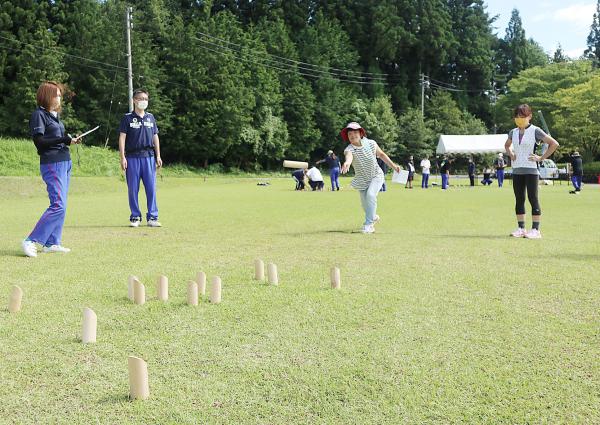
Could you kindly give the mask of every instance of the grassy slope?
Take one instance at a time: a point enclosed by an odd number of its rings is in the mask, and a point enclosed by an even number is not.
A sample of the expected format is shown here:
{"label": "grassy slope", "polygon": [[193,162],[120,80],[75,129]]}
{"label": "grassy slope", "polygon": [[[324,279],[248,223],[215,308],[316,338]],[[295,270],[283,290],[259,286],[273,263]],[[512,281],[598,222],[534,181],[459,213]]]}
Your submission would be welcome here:
{"label": "grassy slope", "polygon": [[[514,226],[511,188],[408,191],[395,186],[379,198],[382,221],[375,236],[352,233],[361,224],[358,195],[347,189],[338,193],[293,193],[291,180],[274,180],[271,187],[257,187],[254,180],[165,178],[158,186],[162,229],[125,228],[128,216],[125,184],[116,177],[73,179],[63,243],[74,250],[70,255],[41,255],[36,260],[20,257],[19,242],[32,227],[47,203],[39,178],[0,178],[0,270],[0,294],[7,295],[11,285],[18,284],[25,290],[24,311],[13,316],[0,309],[0,423],[357,423],[600,423],[600,308],[598,222],[599,199],[597,189],[587,188],[580,197],[566,195],[566,187],[542,187],[543,241],[515,240],[505,237]],[[186,282],[200,270],[224,278],[223,303],[217,307],[203,302],[197,309],[184,305]],[[148,297],[156,297],[155,281],[159,272],[169,276],[171,300],[163,305],[152,299],[144,306],[131,305],[126,298],[126,276],[136,273],[147,286]],[[145,402],[128,402],[127,355],[139,355],[148,361],[152,398]],[[279,264],[281,286],[271,288],[252,281],[255,256]],[[98,344],[85,346],[78,342],[82,307],[94,307],[99,320]],[[337,293],[328,289],[328,268],[335,263],[342,268],[343,290]]]}

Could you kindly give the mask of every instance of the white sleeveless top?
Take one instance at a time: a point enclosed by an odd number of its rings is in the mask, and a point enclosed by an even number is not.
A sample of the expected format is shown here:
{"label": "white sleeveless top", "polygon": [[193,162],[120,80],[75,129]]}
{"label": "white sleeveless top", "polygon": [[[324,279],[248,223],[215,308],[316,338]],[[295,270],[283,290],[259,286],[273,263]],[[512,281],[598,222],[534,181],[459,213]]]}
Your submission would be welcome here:
{"label": "white sleeveless top", "polygon": [[536,132],[537,126],[531,125],[525,129],[522,139],[519,142],[519,129],[517,128],[512,131],[512,144],[513,150],[516,156],[516,159],[512,161],[512,165],[513,169],[520,168],[525,168],[537,170],[538,166],[536,162],[528,159],[529,155],[533,154],[536,146]]}
{"label": "white sleeveless top", "polygon": [[377,143],[373,140],[363,137],[361,140],[361,146],[357,147],[351,144],[349,144],[343,152],[351,152],[353,156],[353,160],[352,164],[355,172],[355,178],[351,181],[351,186],[358,190],[367,190],[372,180],[377,177],[384,178],[383,172],[377,163],[376,155]]}

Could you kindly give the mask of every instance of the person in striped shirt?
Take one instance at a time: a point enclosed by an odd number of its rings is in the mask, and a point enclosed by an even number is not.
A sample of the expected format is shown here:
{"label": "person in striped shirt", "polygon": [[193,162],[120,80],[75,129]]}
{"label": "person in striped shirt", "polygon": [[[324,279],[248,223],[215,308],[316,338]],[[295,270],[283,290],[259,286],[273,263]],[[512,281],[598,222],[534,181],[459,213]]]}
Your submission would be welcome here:
{"label": "person in striped shirt", "polygon": [[394,163],[381,149],[375,141],[367,138],[365,130],[356,122],[350,122],[340,133],[341,137],[349,144],[344,151],[345,157],[345,161],[342,166],[341,173],[346,174],[352,164],[355,174],[355,178],[351,181],[351,186],[359,191],[361,200],[361,204],[365,214],[365,220],[361,232],[367,234],[375,232],[374,224],[379,221],[379,217],[376,213],[377,207],[377,195],[384,182],[384,175],[377,162],[377,158],[381,158],[386,164],[393,168],[396,172],[400,172],[400,166]]}

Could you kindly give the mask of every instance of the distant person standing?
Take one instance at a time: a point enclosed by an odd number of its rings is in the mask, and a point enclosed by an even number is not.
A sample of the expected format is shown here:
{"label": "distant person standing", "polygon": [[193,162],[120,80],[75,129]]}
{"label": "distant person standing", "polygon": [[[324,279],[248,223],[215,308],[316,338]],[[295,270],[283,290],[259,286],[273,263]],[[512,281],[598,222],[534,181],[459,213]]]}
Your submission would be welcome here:
{"label": "distant person standing", "polygon": [[377,158],[377,162],[379,166],[383,172],[384,176],[384,181],[380,190],[382,192],[386,192],[387,189],[385,181],[385,175],[387,174],[388,170],[388,166],[381,158]]}
{"label": "distant person standing", "polygon": [[582,184],[583,174],[583,170],[582,159],[578,151],[574,151],[571,156],[571,179],[574,189],[568,193],[575,194],[580,194]]}
{"label": "distant person standing", "polygon": [[147,91],[138,88],[133,94],[134,110],[124,116],[121,121],[119,129],[119,147],[121,167],[126,174],[130,212],[130,227],[138,227],[142,219],[138,201],[138,196],[141,180],[144,185],[147,201],[147,211],[146,218],[148,227],[162,227],[158,219],[158,210],[156,198],[156,169],[162,167],[158,129],[154,116],[145,110],[148,106],[149,96]]}
{"label": "distant person standing", "polygon": [[426,156],[420,161],[420,166],[422,170],[422,180],[421,187],[426,189],[427,187],[428,189],[428,184],[430,173],[431,163],[427,156]]}
{"label": "distant person standing", "polygon": [[483,179],[481,182],[483,186],[488,185],[488,186],[492,184],[492,181],[491,176],[492,172],[491,168],[490,168],[486,166],[483,171]]}
{"label": "distant person standing", "polygon": [[412,183],[414,179],[415,169],[413,158],[411,154],[407,163],[407,169],[409,173],[408,175],[407,182],[404,187],[407,188],[411,189],[413,188]]}
{"label": "distant person standing", "polygon": [[[508,132],[508,138],[505,144],[505,148],[512,161],[513,175],[513,188],[515,196],[515,210],[518,226],[517,230],[510,234],[514,237],[523,237],[531,239],[540,239],[542,236],[540,231],[541,209],[538,197],[538,191],[539,175],[538,164],[552,155],[559,145],[557,141],[539,128],[531,124],[532,112],[530,107],[525,103],[515,108],[513,116],[517,127]],[[530,231],[525,231],[525,200],[527,196],[531,205],[532,227]],[[541,156],[534,153],[537,142],[545,143],[549,146]]]}
{"label": "distant person standing", "polygon": [[470,182],[470,186],[473,187],[475,184],[475,165],[472,158],[469,158],[468,169],[468,174]]}
{"label": "distant person standing", "polygon": [[494,166],[496,171],[496,177],[498,182],[498,186],[501,187],[503,186],[504,176],[504,169],[506,165],[504,158],[502,153],[499,153],[498,156],[494,162]]}
{"label": "distant person standing", "polygon": [[46,81],[39,86],[36,97],[37,107],[32,114],[29,123],[30,133],[40,158],[40,170],[42,178],[46,185],[50,204],[42,215],[29,236],[22,241],[22,248],[26,257],[37,257],[37,248],[36,243],[42,245],[44,253],[67,253],[71,250],[61,245],[62,234],[66,214],[67,196],[69,188],[72,164],[70,155],[69,146],[80,142],[80,138],[74,138],[67,134],[63,123],[59,118],[64,90],[63,85],[53,81]]}
{"label": "distant person standing", "polygon": [[323,159],[316,162],[317,165],[322,164],[320,163],[326,162],[330,172],[331,188],[332,191],[339,191],[340,186],[339,186],[340,162],[339,158],[335,154],[332,150],[328,150],[326,158]]}
{"label": "distant person standing", "polygon": [[442,190],[446,190],[447,189],[449,184],[450,166],[450,161],[446,155],[443,155],[440,164],[440,171],[442,183]]}

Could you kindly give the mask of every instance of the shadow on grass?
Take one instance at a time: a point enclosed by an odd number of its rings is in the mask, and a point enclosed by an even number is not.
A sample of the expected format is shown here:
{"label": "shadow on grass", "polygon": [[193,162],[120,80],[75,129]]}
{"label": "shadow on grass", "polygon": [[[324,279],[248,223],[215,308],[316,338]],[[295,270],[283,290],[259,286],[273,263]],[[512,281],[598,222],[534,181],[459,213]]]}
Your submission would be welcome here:
{"label": "shadow on grass", "polygon": [[330,234],[361,234],[360,230],[350,229],[351,230],[345,229],[339,229],[335,230],[322,230],[308,231],[290,232],[280,233],[279,236],[297,236],[307,235]]}
{"label": "shadow on grass", "polygon": [[127,225],[73,225],[63,226],[66,228],[70,228],[76,229],[78,228],[83,229],[90,228],[88,229],[105,228],[117,228],[119,229],[130,228],[130,226],[126,224]]}
{"label": "shadow on grass", "polygon": [[561,253],[556,255],[559,259],[563,259],[583,261],[600,261],[600,254],[592,254],[572,253]]}
{"label": "shadow on grass", "polygon": [[20,249],[3,249],[5,250],[0,250],[0,256],[11,257],[18,257],[27,258]]}
{"label": "shadow on grass", "polygon": [[112,404],[110,405],[127,403],[131,401],[129,395],[127,394],[120,393],[116,393],[114,394],[108,395],[99,399],[98,402],[100,404]]}
{"label": "shadow on grass", "polygon": [[437,237],[444,238],[448,238],[469,239],[504,239],[508,240],[511,238],[507,235],[479,235],[459,234],[449,234],[445,235],[438,235]]}

